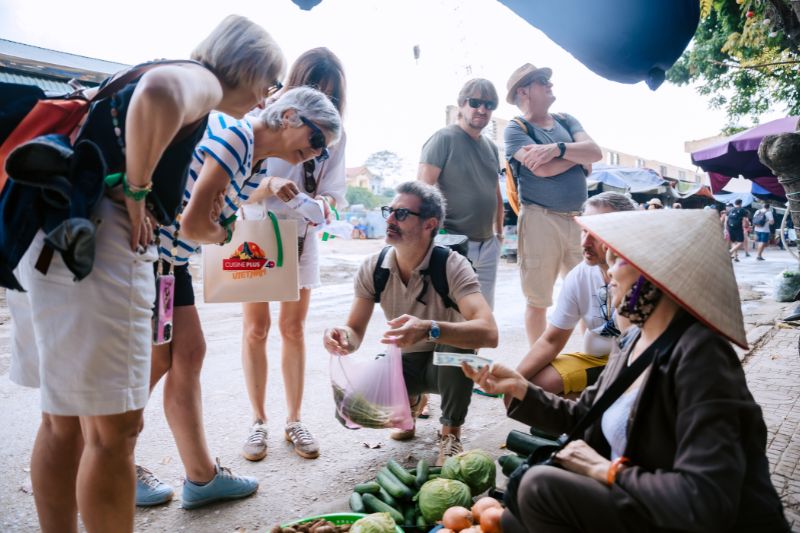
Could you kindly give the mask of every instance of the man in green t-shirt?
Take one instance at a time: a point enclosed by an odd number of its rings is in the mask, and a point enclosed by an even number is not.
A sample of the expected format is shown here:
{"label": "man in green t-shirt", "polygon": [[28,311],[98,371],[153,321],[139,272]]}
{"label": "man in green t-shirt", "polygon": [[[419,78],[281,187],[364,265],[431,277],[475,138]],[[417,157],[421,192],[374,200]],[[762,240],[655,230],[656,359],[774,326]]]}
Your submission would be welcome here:
{"label": "man in green t-shirt", "polygon": [[481,133],[491,120],[492,113],[498,103],[498,95],[492,83],[484,79],[472,79],[465,84],[458,95],[458,122],[436,132],[423,146],[419,168],[418,179],[430,185],[437,185],[446,199],[447,207],[444,228],[449,233],[466,235],[469,240],[468,256],[476,271],[484,298],[493,308],[496,276],[503,236],[503,203],[499,185],[499,162],[498,149],[492,141]]}

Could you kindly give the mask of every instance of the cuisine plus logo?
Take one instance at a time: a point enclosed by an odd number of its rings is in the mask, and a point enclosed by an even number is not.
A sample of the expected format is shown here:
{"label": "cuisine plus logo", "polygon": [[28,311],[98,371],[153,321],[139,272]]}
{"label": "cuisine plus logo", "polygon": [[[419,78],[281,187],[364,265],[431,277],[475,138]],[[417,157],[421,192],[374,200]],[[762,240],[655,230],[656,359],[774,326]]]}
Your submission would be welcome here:
{"label": "cuisine plus logo", "polygon": [[267,258],[265,253],[256,243],[244,241],[229,258],[223,260],[223,271],[252,271],[261,270],[265,268],[270,269],[275,267],[275,262]]}

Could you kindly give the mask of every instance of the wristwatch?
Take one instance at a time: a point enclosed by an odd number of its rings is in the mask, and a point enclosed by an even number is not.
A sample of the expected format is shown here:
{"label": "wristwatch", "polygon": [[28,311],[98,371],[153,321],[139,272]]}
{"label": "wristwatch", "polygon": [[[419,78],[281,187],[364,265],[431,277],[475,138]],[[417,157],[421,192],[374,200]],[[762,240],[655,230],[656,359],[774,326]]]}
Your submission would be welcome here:
{"label": "wristwatch", "polygon": [[436,321],[431,321],[430,327],[428,331],[428,341],[436,342],[440,337],[441,333],[440,327]]}
{"label": "wristwatch", "polygon": [[557,142],[556,144],[559,150],[559,154],[556,158],[563,158],[564,154],[565,154],[566,146],[564,142]]}

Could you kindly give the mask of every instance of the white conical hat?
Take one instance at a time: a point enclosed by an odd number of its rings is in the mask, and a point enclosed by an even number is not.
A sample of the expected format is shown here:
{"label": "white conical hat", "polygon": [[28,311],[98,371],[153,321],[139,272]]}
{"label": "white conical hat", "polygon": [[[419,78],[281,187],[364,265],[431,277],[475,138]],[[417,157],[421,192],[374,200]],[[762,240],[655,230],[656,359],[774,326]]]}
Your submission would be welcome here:
{"label": "white conical hat", "polygon": [[597,238],[605,243],[618,255],[627,261],[684,308],[709,327],[743,348],[748,348],[743,321],[738,289],[722,227],[716,210],[659,210],[618,212],[591,216],[576,217],[577,222]]}

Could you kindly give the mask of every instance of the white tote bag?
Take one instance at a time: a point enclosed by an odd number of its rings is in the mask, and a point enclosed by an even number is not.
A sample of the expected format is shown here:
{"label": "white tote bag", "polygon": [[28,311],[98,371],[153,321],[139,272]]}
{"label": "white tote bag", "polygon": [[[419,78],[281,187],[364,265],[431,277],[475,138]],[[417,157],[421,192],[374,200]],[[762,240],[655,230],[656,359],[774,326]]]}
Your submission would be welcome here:
{"label": "white tote bag", "polygon": [[204,302],[211,303],[286,301],[295,301],[299,299],[297,225],[295,220],[278,220],[272,212],[268,212],[268,217],[260,220],[249,220],[241,218],[237,221],[230,243],[223,245],[203,245],[203,272]]}

